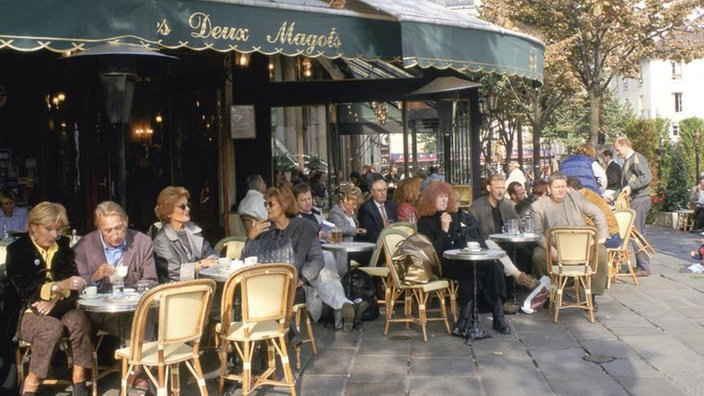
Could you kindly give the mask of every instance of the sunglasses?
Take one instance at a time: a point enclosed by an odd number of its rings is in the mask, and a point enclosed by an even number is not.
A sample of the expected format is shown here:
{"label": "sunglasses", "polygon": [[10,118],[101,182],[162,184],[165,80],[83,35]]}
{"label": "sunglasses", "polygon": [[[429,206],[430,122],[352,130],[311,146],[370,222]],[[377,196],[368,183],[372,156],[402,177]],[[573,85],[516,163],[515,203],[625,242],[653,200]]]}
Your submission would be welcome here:
{"label": "sunglasses", "polygon": [[265,201],[264,204],[265,207],[272,207],[274,206],[274,202],[270,201]]}
{"label": "sunglasses", "polygon": [[183,211],[184,211],[188,208],[189,210],[192,206],[192,204],[190,203],[186,203],[184,204],[174,206],[178,208],[179,208]]}

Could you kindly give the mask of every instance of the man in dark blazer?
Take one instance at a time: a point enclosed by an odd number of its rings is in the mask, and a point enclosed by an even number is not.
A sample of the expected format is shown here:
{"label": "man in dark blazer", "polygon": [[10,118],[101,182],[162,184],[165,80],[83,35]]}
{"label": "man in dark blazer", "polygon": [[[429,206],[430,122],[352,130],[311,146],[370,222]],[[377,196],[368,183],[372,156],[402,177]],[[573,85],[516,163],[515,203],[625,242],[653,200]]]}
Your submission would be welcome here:
{"label": "man in dark blazer", "polygon": [[620,192],[621,188],[622,171],[621,167],[617,162],[613,160],[613,154],[612,150],[607,150],[602,151],[602,159],[607,165],[606,171],[607,181],[607,185],[606,190],[610,190],[616,193]]}
{"label": "man in dark blazer", "polygon": [[[355,239],[363,241],[376,243],[381,231],[388,223],[398,221],[397,206],[393,201],[387,199],[387,185],[386,181],[382,179],[377,179],[371,186],[371,198],[359,208],[358,214],[359,226],[367,231],[365,235],[359,234]],[[382,211],[382,207],[386,217],[386,222]]]}

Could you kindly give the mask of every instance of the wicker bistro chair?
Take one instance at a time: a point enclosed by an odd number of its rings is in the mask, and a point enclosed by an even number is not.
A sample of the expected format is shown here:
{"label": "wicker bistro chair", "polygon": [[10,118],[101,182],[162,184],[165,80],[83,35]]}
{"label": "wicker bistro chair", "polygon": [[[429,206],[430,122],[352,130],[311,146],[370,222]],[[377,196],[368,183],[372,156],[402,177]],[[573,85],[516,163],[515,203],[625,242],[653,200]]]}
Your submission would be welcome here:
{"label": "wicker bistro chair", "polygon": [[[651,244],[647,241],[643,235],[637,230],[635,226],[632,226],[631,235],[638,248],[633,254],[637,254],[641,252],[645,253],[650,259],[655,252],[655,251]],[[620,193],[616,200],[614,205],[615,209],[630,209],[630,204],[628,198],[624,193]]]}
{"label": "wicker bistro chair", "polygon": [[237,259],[241,258],[241,254],[245,244],[247,237],[245,236],[228,236],[218,241],[214,247],[214,250],[218,252],[221,256],[230,259]]}
{"label": "wicker bistro chair", "polygon": [[[387,301],[385,320],[384,335],[387,335],[390,323],[418,323],[421,327],[424,339],[427,343],[427,321],[442,321],[449,335],[451,332],[447,316],[445,301],[446,293],[450,293],[448,280],[441,280],[431,281],[425,284],[409,285],[404,285],[392,259],[399,245],[408,236],[402,233],[390,232],[383,237],[382,241],[386,258],[386,265],[389,271],[393,286],[390,297]],[[440,316],[428,318],[426,306],[431,295],[436,295],[440,303]],[[394,302],[402,295],[404,295],[404,318],[394,318]],[[413,316],[413,308],[417,308],[418,316]]]}
{"label": "wicker bistro chair", "polygon": [[390,256],[385,254],[383,241],[385,236],[391,233],[397,234],[405,237],[410,235],[407,228],[396,228],[388,226],[382,230],[378,239],[376,247],[373,252],[368,266],[359,267],[360,270],[371,276],[380,278],[384,289],[384,301],[377,301],[388,309],[388,308],[393,289],[393,282],[390,276],[389,268],[386,263]]}
{"label": "wicker bistro chair", "polygon": [[407,222],[393,222],[388,225],[385,229],[390,229],[399,230],[406,233],[407,235],[411,235],[416,233],[417,232],[417,228],[416,224]]}
{"label": "wicker bistro chair", "polygon": [[[547,231],[547,246],[554,246],[557,250],[557,261],[554,261],[551,254],[547,253],[547,264],[551,282],[549,313],[554,312],[553,322],[557,322],[560,310],[567,308],[578,308],[588,310],[590,322],[594,324],[594,314],[592,302],[591,281],[597,270],[598,250],[598,233],[594,227],[553,227]],[[572,278],[577,301],[573,303],[566,303],[563,298],[566,285]],[[581,288],[584,288],[584,297],[581,296]]]}
{"label": "wicker bistro chair", "polygon": [[[631,276],[635,285],[639,285],[630,257],[629,248],[629,244],[636,214],[634,210],[630,209],[617,209],[614,213],[619,226],[619,233],[622,239],[622,243],[616,248],[607,248],[608,260],[608,269],[609,273],[606,287],[610,287],[612,280],[620,276]],[[629,274],[620,274],[621,265],[627,264]]]}
{"label": "wicker bistro chair", "polygon": [[[296,395],[295,380],[290,364],[286,341],[291,315],[297,280],[297,271],[291,264],[270,263],[243,268],[231,274],[224,286],[222,299],[221,322],[216,328],[221,345],[219,391],[223,395],[225,380],[233,380],[242,382],[242,392],[245,396],[261,385],[287,386],[291,394]],[[256,343],[262,341],[267,343],[268,359],[268,368],[256,378],[253,378],[251,363]],[[227,363],[228,344],[232,345],[242,360],[243,366],[241,375],[228,372]],[[241,299],[242,321],[233,321],[234,299],[237,288],[241,290]],[[276,379],[276,363],[275,354],[279,355],[285,377],[282,381]]]}
{"label": "wicker bistro chair", "polygon": [[[115,357],[122,360],[121,381],[121,396],[127,396],[127,380],[129,373],[134,367],[145,366],[145,368],[156,366],[157,372],[156,378],[149,369],[144,370],[150,381],[156,385],[159,396],[180,394],[179,379],[179,364],[184,363],[196,379],[201,395],[208,395],[199,359],[199,344],[210,309],[216,285],[215,281],[208,279],[200,279],[160,285],[148,291],[141,299],[136,309],[133,321],[129,346],[116,350]],[[158,315],[156,341],[144,342],[144,335],[147,319],[154,307]],[[171,376],[171,391],[166,391],[167,379]]]}

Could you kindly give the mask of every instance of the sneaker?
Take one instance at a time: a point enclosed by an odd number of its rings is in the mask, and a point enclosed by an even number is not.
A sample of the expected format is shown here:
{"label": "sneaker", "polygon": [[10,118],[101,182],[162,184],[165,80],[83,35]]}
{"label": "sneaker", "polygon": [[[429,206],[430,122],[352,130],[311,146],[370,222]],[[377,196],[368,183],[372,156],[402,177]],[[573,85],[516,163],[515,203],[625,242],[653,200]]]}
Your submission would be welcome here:
{"label": "sneaker", "polygon": [[636,270],[635,275],[638,277],[646,277],[650,276],[651,272],[651,270],[647,269],[640,269],[640,268]]}
{"label": "sneaker", "polygon": [[538,280],[531,275],[529,275],[523,272],[520,272],[518,276],[514,278],[515,282],[519,285],[523,286],[529,289],[534,289],[540,284]]}
{"label": "sneaker", "polygon": [[353,304],[349,302],[345,302],[341,308],[342,324],[342,330],[345,332],[350,332],[354,327],[355,313],[355,309]]}

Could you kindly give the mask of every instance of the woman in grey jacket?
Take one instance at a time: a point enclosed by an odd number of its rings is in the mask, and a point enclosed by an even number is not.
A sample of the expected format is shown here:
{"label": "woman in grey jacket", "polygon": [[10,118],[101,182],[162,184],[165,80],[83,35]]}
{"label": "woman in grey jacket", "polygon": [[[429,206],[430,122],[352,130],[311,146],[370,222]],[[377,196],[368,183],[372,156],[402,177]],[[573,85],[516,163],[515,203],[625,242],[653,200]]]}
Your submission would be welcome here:
{"label": "woman in grey jacket", "polygon": [[160,283],[191,279],[203,268],[210,267],[217,263],[218,254],[202,235],[202,229],[190,220],[190,211],[191,205],[188,201],[190,194],[184,187],[169,186],[162,190],[157,199],[156,213],[163,225],[162,229],[158,232],[153,241],[158,277]]}

